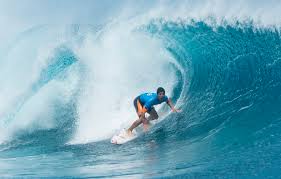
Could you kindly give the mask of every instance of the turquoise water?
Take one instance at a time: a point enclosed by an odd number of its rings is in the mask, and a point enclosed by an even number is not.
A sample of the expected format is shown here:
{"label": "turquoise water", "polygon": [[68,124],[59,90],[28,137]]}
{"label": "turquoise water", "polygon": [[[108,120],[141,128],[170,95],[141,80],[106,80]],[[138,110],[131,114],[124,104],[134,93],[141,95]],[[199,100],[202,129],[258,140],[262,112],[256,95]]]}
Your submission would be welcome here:
{"label": "turquoise water", "polygon": [[[270,177],[275,178],[280,176],[280,145],[281,63],[281,42],[279,30],[272,28],[259,28],[251,23],[226,24],[213,26],[201,21],[169,21],[155,19],[149,22],[128,29],[121,24],[114,24],[110,27],[97,27],[89,25],[69,25],[62,31],[57,32],[57,26],[39,26],[21,34],[12,47],[2,56],[0,77],[3,89],[1,99],[8,102],[1,106],[0,176],[7,177],[109,177],[132,178],[184,177],[229,178],[254,177],[263,178]],[[135,96],[144,91],[156,89],[158,85],[164,86],[177,107],[183,111],[178,114],[170,113],[166,105],[158,108],[161,118],[147,134],[140,133],[138,138],[123,145],[110,145],[110,137],[115,133],[135,120],[134,109],[132,103]]]}

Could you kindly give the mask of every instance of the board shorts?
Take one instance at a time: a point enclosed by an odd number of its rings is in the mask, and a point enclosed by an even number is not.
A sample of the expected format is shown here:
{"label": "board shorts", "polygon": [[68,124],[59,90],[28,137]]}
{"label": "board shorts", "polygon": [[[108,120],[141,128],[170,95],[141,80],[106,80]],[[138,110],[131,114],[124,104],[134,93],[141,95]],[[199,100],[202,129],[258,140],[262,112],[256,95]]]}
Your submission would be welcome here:
{"label": "board shorts", "polygon": [[[139,112],[143,110],[144,106],[144,104],[142,104],[140,100],[140,96],[139,96],[135,98],[133,104],[134,102],[134,106],[138,116],[140,117]],[[147,114],[148,112],[150,115],[151,111],[155,110],[154,111],[156,112],[154,107],[151,107],[151,109],[147,110]]]}

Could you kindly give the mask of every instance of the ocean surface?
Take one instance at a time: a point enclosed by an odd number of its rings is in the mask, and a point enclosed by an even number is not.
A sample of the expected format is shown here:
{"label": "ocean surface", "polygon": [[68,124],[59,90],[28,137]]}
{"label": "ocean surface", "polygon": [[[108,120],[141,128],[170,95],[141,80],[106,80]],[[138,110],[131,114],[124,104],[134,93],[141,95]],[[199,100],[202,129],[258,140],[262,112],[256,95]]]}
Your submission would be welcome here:
{"label": "ocean surface", "polygon": [[[126,19],[116,19],[102,25],[81,24],[55,25],[39,25],[28,29],[17,35],[12,42],[0,51],[0,177],[54,177],[143,178],[182,177],[201,178],[279,178],[281,173],[281,48],[280,28],[276,25],[263,24],[265,19],[256,24],[256,16],[245,21],[237,19],[230,21],[226,19],[222,21],[212,17],[204,18],[171,18],[139,15]],[[181,113],[171,113],[169,107],[164,104],[157,106],[160,118],[155,122],[147,133],[142,132],[142,125],[138,129],[138,138],[123,145],[114,145],[110,143],[110,138],[124,128],[128,127],[137,119],[133,105],[134,98],[142,92],[155,92],[158,86],[163,86],[177,108],[181,109]]]}

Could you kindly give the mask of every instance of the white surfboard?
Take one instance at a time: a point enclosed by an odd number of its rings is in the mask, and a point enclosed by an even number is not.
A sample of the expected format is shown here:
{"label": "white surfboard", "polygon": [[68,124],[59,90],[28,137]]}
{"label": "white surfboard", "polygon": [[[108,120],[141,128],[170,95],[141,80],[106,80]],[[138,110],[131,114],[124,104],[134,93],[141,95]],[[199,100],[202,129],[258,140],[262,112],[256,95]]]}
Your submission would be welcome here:
{"label": "white surfboard", "polygon": [[122,129],[119,134],[115,135],[111,138],[111,143],[114,144],[123,144],[132,140],[136,138],[137,136],[138,135],[133,132],[132,135],[128,135],[128,134],[125,129]]}

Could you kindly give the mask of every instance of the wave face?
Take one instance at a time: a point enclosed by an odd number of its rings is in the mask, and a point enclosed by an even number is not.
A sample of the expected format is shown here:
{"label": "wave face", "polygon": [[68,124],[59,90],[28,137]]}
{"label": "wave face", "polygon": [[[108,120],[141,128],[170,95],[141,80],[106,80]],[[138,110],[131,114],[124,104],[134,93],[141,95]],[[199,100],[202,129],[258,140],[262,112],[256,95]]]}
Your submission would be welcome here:
{"label": "wave face", "polygon": [[[276,177],[280,175],[280,144],[281,65],[281,40],[279,31],[273,28],[258,28],[252,23],[244,23],[212,25],[203,21],[179,21],[165,20],[156,18],[146,23],[132,27],[125,23],[115,23],[100,27],[88,25],[50,26],[36,27],[21,34],[14,44],[2,57],[0,70],[1,88],[0,100],[5,102],[0,105],[1,128],[0,147],[0,176],[17,176],[128,177],[216,177]],[[176,105],[182,112],[178,114],[170,113],[167,106],[158,107],[161,117],[148,133],[140,135],[137,139],[121,146],[110,145],[109,138],[116,132],[132,123],[136,119],[132,103],[134,97],[142,92],[155,90],[158,86],[163,86]]]}
{"label": "wave face", "polygon": [[174,148],[184,148],[181,152],[187,152],[187,161],[196,150],[196,160],[200,160],[197,165],[206,167],[202,161],[207,162],[208,169],[204,169],[207,173],[201,176],[226,173],[229,177],[246,176],[256,176],[263,177],[278,174],[278,167],[274,166],[279,160],[279,146],[280,110],[279,106],[281,98],[279,93],[281,86],[280,80],[281,76],[280,70],[280,53],[281,41],[279,32],[271,29],[257,29],[251,24],[239,24],[232,26],[228,25],[213,27],[203,22],[179,23],[157,21],[149,24],[147,31],[164,39],[166,48],[179,63],[183,64],[190,63],[190,68],[185,70],[190,77],[183,88],[187,88],[185,95],[181,100],[184,113],[180,116],[170,115],[157,130],[160,134],[154,137],[166,136],[161,139],[173,145],[176,140],[179,144]]}

